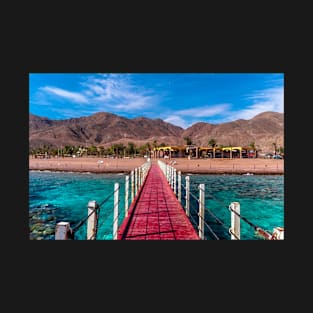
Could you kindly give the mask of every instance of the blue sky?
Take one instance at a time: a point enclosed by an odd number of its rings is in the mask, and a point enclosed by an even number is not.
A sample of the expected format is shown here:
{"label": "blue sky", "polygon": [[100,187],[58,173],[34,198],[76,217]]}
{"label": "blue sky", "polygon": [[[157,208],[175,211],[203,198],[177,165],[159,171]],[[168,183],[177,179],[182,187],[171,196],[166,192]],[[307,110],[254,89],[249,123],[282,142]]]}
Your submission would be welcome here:
{"label": "blue sky", "polygon": [[186,128],[197,122],[206,122],[214,124],[242,119],[249,119],[260,113],[265,111],[284,112],[284,73],[157,73],[59,73],[29,73],[29,109],[30,113],[52,119],[66,119],[92,115],[97,112],[108,112],[129,118],[142,116],[150,118],[160,118],[170,123]]}

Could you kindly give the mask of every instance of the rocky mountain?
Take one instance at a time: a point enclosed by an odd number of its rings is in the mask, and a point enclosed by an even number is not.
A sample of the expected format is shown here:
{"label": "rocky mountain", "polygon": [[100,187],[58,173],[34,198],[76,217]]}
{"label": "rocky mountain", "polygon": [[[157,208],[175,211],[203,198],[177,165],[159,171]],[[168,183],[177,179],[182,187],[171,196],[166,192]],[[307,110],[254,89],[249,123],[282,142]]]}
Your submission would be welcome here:
{"label": "rocky mountain", "polygon": [[283,113],[271,112],[264,112],[257,115],[253,118],[249,120],[240,119],[232,122],[223,123],[215,125],[201,122],[195,124],[183,131],[182,136],[191,138],[194,144],[201,145],[207,145],[210,139],[216,139],[217,145],[232,146],[244,146],[249,145],[254,142],[255,146],[259,149],[265,152],[273,152],[273,143],[276,143],[277,148],[284,147],[284,117]]}
{"label": "rocky mountain", "polygon": [[[30,147],[37,147],[44,144],[55,146],[66,145],[85,145],[108,146],[114,143],[124,143],[133,142],[137,145],[139,145],[156,140],[160,143],[177,144],[177,139],[181,137],[181,133],[183,132],[183,128],[167,123],[159,119],[150,119],[142,117],[131,119],[125,118],[114,114],[101,112],[87,117],[75,118],[64,120],[50,120],[46,118],[30,114],[29,119],[29,143]],[[179,141],[183,145],[183,139]]]}
{"label": "rocky mountain", "polygon": [[163,142],[170,145],[181,145],[185,144],[184,137],[189,137],[193,143],[198,145],[207,146],[210,139],[215,139],[218,145],[246,146],[254,142],[257,148],[265,152],[273,151],[273,143],[275,142],[277,147],[284,147],[284,117],[283,113],[270,112],[264,112],[257,115],[253,118],[249,120],[242,119],[230,122],[218,124],[212,124],[201,122],[197,123],[186,129],[167,123],[160,119],[152,119],[141,117],[130,119],[109,113],[100,112],[90,116],[63,120],[53,120],[31,114],[29,116],[29,146],[32,148],[38,147],[45,144],[54,146],[67,145],[91,145],[107,147],[114,143],[121,143],[126,144],[130,142],[140,145],[156,140],[159,144]]}

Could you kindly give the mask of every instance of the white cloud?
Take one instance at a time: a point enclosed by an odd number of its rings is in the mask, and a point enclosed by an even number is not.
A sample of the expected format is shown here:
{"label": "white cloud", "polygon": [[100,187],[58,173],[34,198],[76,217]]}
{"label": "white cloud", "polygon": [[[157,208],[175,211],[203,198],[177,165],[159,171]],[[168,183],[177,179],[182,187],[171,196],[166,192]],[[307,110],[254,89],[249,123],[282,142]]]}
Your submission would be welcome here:
{"label": "white cloud", "polygon": [[50,94],[52,94],[78,103],[88,103],[88,99],[83,95],[79,93],[75,92],[68,91],[60,88],[45,86],[46,87],[41,87],[40,90]]}
{"label": "white cloud", "polygon": [[260,91],[258,91],[251,95],[247,96],[247,99],[252,101],[251,105],[244,109],[236,112],[232,112],[231,115],[233,120],[240,119],[250,119],[258,114],[266,111],[270,111],[284,113],[284,87],[277,87],[275,88],[271,88]]}
{"label": "white cloud", "polygon": [[196,107],[191,109],[181,110],[176,111],[175,114],[179,115],[197,117],[208,117],[223,113],[224,113],[229,109],[230,105],[228,104],[217,104],[219,105],[208,106]]}
{"label": "white cloud", "polygon": [[159,96],[152,93],[155,91],[146,89],[144,87],[138,86],[132,83],[130,75],[113,74],[97,75],[88,76],[86,80],[80,83],[82,88],[81,92],[75,92],[63,89],[53,86],[47,86],[39,88],[41,97],[37,95],[37,99],[41,100],[41,104],[49,104],[46,97],[48,95],[56,96],[62,99],[66,99],[72,102],[82,104],[88,104],[91,112],[105,111],[109,111],[113,113],[126,112],[139,112],[146,108],[150,108],[157,104]]}
{"label": "white cloud", "polygon": [[185,129],[189,127],[189,125],[185,120],[178,116],[173,115],[171,116],[170,116],[163,120],[165,121],[165,122],[173,124],[177,126],[179,126]]}
{"label": "white cloud", "polygon": [[105,109],[109,108],[114,110],[127,111],[135,111],[152,106],[156,102],[157,96],[151,95],[153,91],[138,87],[131,83],[131,81],[128,75],[112,74],[107,75],[102,75],[95,77],[90,77],[87,82],[81,83],[85,87],[84,94],[89,97],[91,103],[98,105],[101,110],[101,108]]}
{"label": "white cloud", "polygon": [[245,97],[250,102],[247,107],[236,111],[230,110],[231,104],[226,103],[209,106],[195,107],[189,109],[179,110],[171,113],[165,121],[186,128],[198,122],[203,121],[216,124],[232,121],[239,119],[250,119],[260,113],[267,111],[280,112],[284,112],[284,91],[283,87],[276,87],[257,91]]}

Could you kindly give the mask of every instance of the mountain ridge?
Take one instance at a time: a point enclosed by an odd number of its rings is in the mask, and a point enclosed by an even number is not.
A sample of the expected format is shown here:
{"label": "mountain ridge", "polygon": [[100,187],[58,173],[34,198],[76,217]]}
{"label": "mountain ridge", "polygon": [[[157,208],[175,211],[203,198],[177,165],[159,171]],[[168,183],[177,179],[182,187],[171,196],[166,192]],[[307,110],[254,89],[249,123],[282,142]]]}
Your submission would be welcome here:
{"label": "mountain ridge", "polygon": [[267,111],[258,114],[250,119],[239,119],[229,122],[214,124],[203,122],[198,122],[185,129],[162,120],[160,118],[152,119],[143,116],[132,118],[128,118],[107,112],[98,112],[89,116],[59,120],[55,120],[29,113],[29,147],[34,148],[44,145],[50,145],[56,147],[62,145],[91,145],[107,147],[115,143],[122,143],[126,145],[129,142],[139,145],[155,141],[159,144],[164,143],[170,145],[182,145],[186,143],[185,138],[189,137],[195,145],[207,146],[210,139],[215,139],[218,145],[246,146],[254,143],[257,148],[265,152],[273,151],[273,143],[276,143],[277,147],[284,147],[284,114],[276,112]]}

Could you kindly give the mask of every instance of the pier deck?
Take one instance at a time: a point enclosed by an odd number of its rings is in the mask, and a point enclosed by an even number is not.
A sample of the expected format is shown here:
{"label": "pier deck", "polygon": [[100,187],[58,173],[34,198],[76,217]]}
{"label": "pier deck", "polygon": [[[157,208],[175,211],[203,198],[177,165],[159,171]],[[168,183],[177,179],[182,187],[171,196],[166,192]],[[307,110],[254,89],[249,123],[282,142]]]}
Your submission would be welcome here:
{"label": "pier deck", "polygon": [[170,187],[166,179],[158,165],[152,164],[151,168],[141,189],[138,193],[130,207],[128,216],[123,222],[118,232],[118,240],[200,240],[196,232]]}

